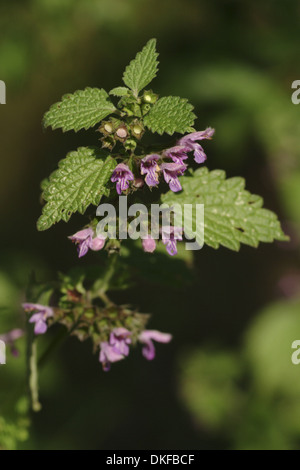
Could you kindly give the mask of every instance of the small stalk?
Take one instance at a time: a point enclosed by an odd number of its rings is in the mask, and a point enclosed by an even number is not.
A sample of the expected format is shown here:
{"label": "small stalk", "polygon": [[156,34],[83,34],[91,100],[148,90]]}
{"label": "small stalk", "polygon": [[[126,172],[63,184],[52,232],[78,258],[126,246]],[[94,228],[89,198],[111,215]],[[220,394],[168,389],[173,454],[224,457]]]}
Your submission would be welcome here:
{"label": "small stalk", "polygon": [[31,401],[32,410],[35,412],[39,412],[42,407],[39,401],[38,384],[38,377],[37,354],[37,343],[35,340],[31,342],[29,362],[29,389]]}

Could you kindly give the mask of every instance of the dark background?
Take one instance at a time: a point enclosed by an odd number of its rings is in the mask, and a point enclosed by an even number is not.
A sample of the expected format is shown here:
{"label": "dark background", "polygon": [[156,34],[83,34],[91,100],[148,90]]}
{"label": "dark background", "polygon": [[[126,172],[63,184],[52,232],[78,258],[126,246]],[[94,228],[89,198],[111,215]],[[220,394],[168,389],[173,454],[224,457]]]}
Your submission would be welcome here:
{"label": "dark background", "polygon": [[62,222],[46,232],[38,233],[35,225],[40,213],[39,182],[56,168],[57,163],[67,152],[80,146],[98,144],[94,130],[79,133],[43,130],[41,124],[43,113],[65,93],[92,86],[110,89],[121,84],[121,76],[126,65],[152,36],[157,38],[160,55],[160,74],[151,85],[160,95],[169,94],[186,97],[196,106],[197,130],[210,126],[217,128],[214,141],[205,143],[209,169],[222,168],[231,176],[239,175],[246,178],[248,190],[263,195],[266,207],[278,213],[292,242],[261,246],[256,250],[246,246],[237,254],[222,248],[216,251],[206,247],[195,255],[193,272],[189,272],[185,262],[158,255],[153,267],[142,253],[134,262],[143,267],[142,275],[134,268],[136,286],[114,295],[114,300],[138,306],[141,312],[152,312],[151,328],[173,333],[172,344],[157,346],[157,358],[149,364],[137,350],[107,374],[103,373],[89,343],[82,344],[72,337],[51,359],[40,373],[40,391],[43,411],[33,416],[28,439],[24,418],[25,400],[16,402],[23,393],[25,345],[20,342],[21,356],[17,359],[8,356],[8,365],[0,371],[0,447],[40,449],[108,449],[297,448],[300,440],[300,367],[291,364],[291,343],[300,336],[299,270],[300,198],[300,107],[291,103],[292,82],[300,78],[299,1],[127,0],[2,0],[0,7],[0,77],[7,85],[7,104],[0,106],[0,211],[1,215],[0,272],[0,334],[24,322],[20,307],[29,274],[34,270],[39,280],[53,279],[57,270],[65,271],[79,263],[98,262],[92,253],[79,262],[67,237],[83,225],[83,218],[75,215],[68,226]]}

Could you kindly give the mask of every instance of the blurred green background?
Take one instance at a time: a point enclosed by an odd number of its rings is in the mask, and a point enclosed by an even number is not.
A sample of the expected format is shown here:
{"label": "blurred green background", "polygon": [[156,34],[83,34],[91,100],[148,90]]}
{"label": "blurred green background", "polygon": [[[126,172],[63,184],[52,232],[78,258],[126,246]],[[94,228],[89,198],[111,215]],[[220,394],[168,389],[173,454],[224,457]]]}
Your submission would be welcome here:
{"label": "blurred green background", "polygon": [[[300,107],[291,103],[291,83],[300,77],[299,1],[277,0],[163,0],[2,0],[0,6],[0,77],[7,85],[7,104],[0,106],[0,146],[1,160],[0,183],[1,240],[0,247],[0,334],[25,323],[20,306],[30,273],[34,271],[39,280],[53,279],[57,270],[64,271],[78,264],[74,249],[66,237],[82,226],[82,217],[73,217],[70,224],[61,223],[47,232],[37,233],[35,223],[40,213],[39,182],[51,172],[66,152],[81,145],[96,145],[95,131],[74,133],[43,131],[41,121],[43,113],[65,93],[89,86],[111,88],[120,84],[124,68],[151,36],[157,38],[160,55],[160,73],[152,86],[160,94],[176,94],[189,98],[196,108],[198,130],[210,126],[217,128],[214,140],[206,145],[209,169],[224,168],[229,176],[245,176],[248,190],[262,195],[268,208],[278,213],[291,240],[288,244],[261,245],[258,250],[243,246],[240,253],[207,248],[195,253],[194,268],[188,271],[191,260],[171,260],[159,253],[152,261],[140,253],[131,262],[137,285],[114,295],[115,301],[131,303],[145,312],[153,312],[150,327],[173,333],[174,339],[170,345],[158,347],[156,360],[148,364],[137,350],[105,375],[96,357],[91,355],[91,344],[81,344],[74,337],[53,355],[40,373],[41,412],[32,416],[29,429],[23,388],[25,373],[25,344],[19,341],[21,355],[16,359],[8,354],[8,364],[0,369],[0,448],[55,449],[297,449],[300,443],[300,367],[291,363],[291,343],[300,337],[300,265],[299,260],[300,212]],[[96,262],[92,254],[79,263]]]}

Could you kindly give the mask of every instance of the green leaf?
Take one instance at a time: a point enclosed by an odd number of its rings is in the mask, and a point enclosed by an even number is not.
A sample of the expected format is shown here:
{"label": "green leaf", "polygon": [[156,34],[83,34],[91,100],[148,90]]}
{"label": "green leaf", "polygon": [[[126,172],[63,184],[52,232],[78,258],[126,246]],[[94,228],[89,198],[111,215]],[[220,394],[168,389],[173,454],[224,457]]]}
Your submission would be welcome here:
{"label": "green leaf", "polygon": [[120,87],[122,86],[114,88],[111,90],[110,90],[109,94],[112,95],[119,97],[126,96],[128,94],[129,90],[127,87]]}
{"label": "green leaf", "polygon": [[78,212],[83,214],[90,204],[98,205],[103,194],[109,196],[109,190],[106,186],[110,178],[112,172],[116,165],[115,160],[110,157],[103,157],[103,152],[98,149],[90,147],[81,147],[76,151],[72,151],[59,164],[59,168],[51,174],[48,183],[44,183],[43,192],[43,199],[47,202],[43,209],[42,214],[38,221],[37,226],[38,230],[42,231],[47,229],[60,220],[67,222],[73,213]]}
{"label": "green leaf", "polygon": [[54,129],[60,128],[64,131],[73,130],[77,131],[81,129],[87,129],[94,126],[108,115],[115,111],[115,107],[109,99],[107,92],[103,89],[93,88],[85,88],[87,89],[77,91],[73,94],[67,94],[62,97],[62,101],[54,104],[50,107],[49,111],[45,113],[43,123],[45,127],[50,126]]}
{"label": "green leaf", "polygon": [[[256,248],[260,242],[272,242],[276,239],[284,242],[288,240],[282,230],[276,214],[262,207],[264,201],[261,197],[252,194],[245,190],[245,182],[243,178],[237,177],[226,179],[225,171],[217,170],[209,172],[207,168],[203,167],[194,172],[193,176],[185,176],[180,178],[183,191],[176,193],[170,191],[162,196],[162,202],[171,205],[176,203],[180,205],[187,204],[204,204],[204,243],[216,249],[221,245],[235,251],[240,250],[240,242]],[[196,225],[196,211],[193,211],[193,224]],[[199,223],[196,232],[201,236]],[[188,236],[193,237],[192,231]]]}
{"label": "green leaf", "polygon": [[183,134],[187,132],[192,132],[192,127],[196,117],[193,111],[193,106],[189,103],[187,99],[183,99],[178,97],[168,96],[170,97],[164,97],[158,100],[144,118],[144,123],[148,129],[161,135],[167,133],[172,136],[175,132]]}
{"label": "green leaf", "polygon": [[156,76],[158,69],[158,62],[157,60],[158,54],[156,51],[156,39],[151,39],[145,46],[136,56],[130,63],[126,68],[123,76],[123,80],[126,85],[132,90],[135,96],[137,96],[140,90],[146,87]]}

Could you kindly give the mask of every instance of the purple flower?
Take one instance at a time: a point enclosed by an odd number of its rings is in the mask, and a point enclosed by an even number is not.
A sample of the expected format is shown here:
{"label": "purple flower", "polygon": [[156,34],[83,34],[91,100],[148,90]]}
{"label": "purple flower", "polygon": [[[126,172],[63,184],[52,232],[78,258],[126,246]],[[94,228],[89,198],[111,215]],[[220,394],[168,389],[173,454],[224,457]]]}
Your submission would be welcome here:
{"label": "purple flower", "polygon": [[131,344],[131,332],[124,328],[120,327],[116,328],[111,332],[109,342],[100,342],[100,351],[99,360],[102,364],[103,370],[105,371],[109,371],[112,363],[117,362],[125,358],[129,353],[129,344]]}
{"label": "purple flower", "polygon": [[161,343],[168,343],[172,340],[172,335],[167,333],[163,333],[156,330],[145,330],[139,335],[138,340],[145,345],[142,350],[142,353],[144,357],[148,360],[153,360],[155,356],[155,347],[153,343],[153,340]]}
{"label": "purple flower", "polygon": [[184,160],[188,159],[187,152],[191,151],[189,146],[180,145],[176,145],[176,146],[170,148],[164,151],[164,155],[167,157],[172,159],[174,163],[178,163],[179,164],[184,165]]}
{"label": "purple flower", "polygon": [[25,311],[30,312],[36,310],[37,312],[32,315],[29,321],[31,323],[35,323],[35,325],[34,330],[35,334],[44,334],[47,330],[48,326],[47,325],[47,319],[54,316],[53,310],[51,307],[45,306],[39,304],[27,303],[23,303],[22,306],[23,307]]}
{"label": "purple flower", "polygon": [[142,245],[145,252],[153,253],[155,251],[156,247],[156,243],[154,239],[149,236],[148,237],[142,240]]}
{"label": "purple flower", "polygon": [[18,350],[15,346],[15,341],[24,335],[24,331],[21,329],[14,329],[4,334],[0,335],[0,339],[2,342],[3,340],[6,345],[9,345],[11,349],[11,353],[16,357],[20,354]]}
{"label": "purple flower", "polygon": [[187,167],[186,165],[178,163],[163,163],[161,166],[163,173],[165,181],[169,184],[170,189],[174,192],[179,192],[182,188],[178,178],[178,176],[183,174]]}
{"label": "purple flower", "polygon": [[78,255],[80,259],[82,257],[88,252],[89,248],[94,251],[98,251],[103,248],[104,244],[105,244],[105,240],[99,237],[93,238],[94,232],[92,228],[88,228],[80,231],[69,237],[67,237],[77,244]]}
{"label": "purple flower", "polygon": [[115,352],[114,348],[107,342],[101,342],[100,345],[100,351],[99,360],[102,364],[103,370],[105,371],[109,371],[112,363],[122,360],[125,356],[123,354]]}
{"label": "purple flower", "polygon": [[111,332],[109,344],[113,347],[113,350],[117,353],[119,353],[125,356],[128,356],[129,352],[129,344],[131,344],[131,332],[125,328],[121,327],[118,328],[116,328]]}
{"label": "purple flower", "polygon": [[133,181],[134,180],[134,176],[128,166],[123,163],[119,163],[116,167],[112,175],[111,180],[113,182],[117,182],[116,187],[117,192],[120,196],[121,195],[123,191],[127,190],[129,186],[129,181]]}
{"label": "purple flower", "polygon": [[181,138],[178,142],[178,145],[187,147],[189,150],[187,151],[194,151],[194,158],[197,163],[203,163],[207,158],[202,146],[196,142],[205,139],[211,139],[215,131],[215,130],[209,127],[203,131],[200,131],[189,134]]}
{"label": "purple flower", "polygon": [[145,182],[149,187],[156,186],[158,183],[158,173],[160,170],[159,166],[158,166],[157,162],[160,158],[160,156],[156,154],[151,154],[153,155],[148,155],[141,160],[141,173],[142,175],[146,174]]}
{"label": "purple flower", "polygon": [[178,227],[162,227],[162,241],[165,246],[166,244],[166,249],[168,253],[172,256],[177,254],[177,240],[181,241],[182,239],[182,228]]}
{"label": "purple flower", "polygon": [[91,243],[90,248],[93,251],[98,251],[100,250],[104,247],[105,241],[106,240],[98,236],[94,237],[96,238],[93,238]]}

